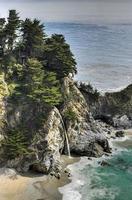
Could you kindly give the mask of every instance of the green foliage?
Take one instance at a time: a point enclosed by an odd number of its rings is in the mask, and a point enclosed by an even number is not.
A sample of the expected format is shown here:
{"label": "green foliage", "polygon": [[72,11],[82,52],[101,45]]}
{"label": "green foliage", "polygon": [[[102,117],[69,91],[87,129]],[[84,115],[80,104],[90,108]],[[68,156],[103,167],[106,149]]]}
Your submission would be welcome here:
{"label": "green foliage", "polygon": [[15,130],[9,130],[7,134],[7,136],[4,140],[3,143],[2,143],[5,155],[6,158],[9,159],[13,159],[20,156],[28,154],[27,145],[26,138],[22,132],[22,131],[18,129],[13,129]]}
{"label": "green foliage", "polygon": [[[4,69],[7,69],[7,66],[10,66],[14,64],[12,59],[16,59],[16,63],[24,65],[26,64],[28,59],[35,58],[42,63],[45,68],[49,71],[55,72],[59,79],[69,75],[70,74],[74,75],[77,72],[75,59],[70,49],[70,47],[67,43],[63,35],[54,34],[49,38],[46,39],[46,36],[44,32],[44,26],[39,20],[35,19],[33,20],[29,19],[25,19],[25,21],[20,21],[18,14],[15,10],[10,10],[8,19],[6,20],[2,18],[0,20],[0,59],[4,60],[3,65],[4,65]],[[4,55],[4,59],[3,58]]]}
{"label": "green foliage", "polygon": [[28,78],[29,78],[27,86],[28,96],[29,97],[35,101],[36,101],[39,103],[47,104],[51,106],[56,105],[60,102],[61,98],[59,83],[56,79],[56,75],[53,73],[44,72],[43,67],[40,62],[34,59],[29,59],[27,63],[28,71]]}
{"label": "green foliage", "polygon": [[15,44],[15,41],[18,36],[17,33],[18,27],[19,29],[20,22],[19,17],[17,12],[16,14],[16,10],[9,10],[9,14],[8,21],[5,27],[6,40],[7,46],[9,51],[12,51]]}
{"label": "green foliage", "polygon": [[22,33],[22,38],[21,53],[27,57],[37,57],[41,55],[43,50],[44,40],[45,36],[44,31],[44,25],[40,23],[40,21],[36,19],[33,20],[33,21],[29,19],[25,19],[27,20],[23,21],[21,29]]}
{"label": "green foliage", "polygon": [[[26,66],[22,67],[21,65],[16,65],[15,72],[14,70],[13,74],[16,73],[18,78],[16,82],[16,86],[14,89],[13,97],[19,98],[23,96],[27,97],[30,100],[34,102],[36,102],[40,104],[46,104],[50,106],[58,105],[60,103],[61,99],[60,86],[59,82],[56,78],[56,74],[52,72],[47,72],[44,70],[42,65],[38,60],[34,59],[28,59]],[[15,75],[12,76],[15,77]]]}
{"label": "green foliage", "polygon": [[66,110],[64,114],[65,121],[66,120],[68,120],[74,122],[77,120],[77,116],[76,113],[71,109],[73,108],[70,108]]}
{"label": "green foliage", "polygon": [[69,75],[71,73],[72,75],[76,73],[77,71],[76,66],[76,62],[70,49],[70,46],[67,44],[63,35],[59,35],[55,34],[51,36],[53,37],[47,39],[45,43],[44,50],[44,62],[47,69],[52,71],[56,72],[59,78],[62,78]]}
{"label": "green foliage", "polygon": [[4,54],[5,40],[6,39],[4,31],[5,19],[4,18],[0,18],[0,61],[4,60],[3,59]]}
{"label": "green foliage", "polygon": [[15,57],[11,54],[6,54],[6,56],[4,56],[4,62],[3,63],[5,67],[6,65],[6,68],[10,68],[11,67],[18,62],[16,61]]}
{"label": "green foliage", "polygon": [[4,56],[3,55],[2,68],[7,76],[9,75],[7,74],[9,74],[11,69],[17,62],[15,58],[12,54],[9,53],[7,54]]}
{"label": "green foliage", "polygon": [[97,101],[100,96],[100,94],[98,90],[93,88],[93,87],[89,82],[88,84],[84,83],[81,82],[79,86],[78,86],[80,90],[84,93],[90,94],[89,95],[90,102],[91,101]]}

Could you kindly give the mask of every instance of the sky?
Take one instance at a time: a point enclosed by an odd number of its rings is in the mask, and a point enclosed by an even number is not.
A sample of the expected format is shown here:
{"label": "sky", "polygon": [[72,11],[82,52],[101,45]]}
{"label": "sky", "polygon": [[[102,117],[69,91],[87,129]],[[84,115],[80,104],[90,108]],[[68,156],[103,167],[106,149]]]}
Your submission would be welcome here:
{"label": "sky", "polygon": [[33,18],[38,18],[43,21],[45,22],[49,21],[62,22],[71,22],[92,23],[132,23],[132,0],[0,0],[0,17],[4,17],[7,16],[8,10],[11,9],[17,9],[17,10],[20,14],[22,18],[28,17]]}

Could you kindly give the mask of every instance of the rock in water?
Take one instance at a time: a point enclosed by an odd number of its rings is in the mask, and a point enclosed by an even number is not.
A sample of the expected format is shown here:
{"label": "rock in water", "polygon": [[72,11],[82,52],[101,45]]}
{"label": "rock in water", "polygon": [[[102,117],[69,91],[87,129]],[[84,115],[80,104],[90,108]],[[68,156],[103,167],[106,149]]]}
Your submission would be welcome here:
{"label": "rock in water", "polygon": [[120,130],[122,131],[116,131],[115,136],[118,137],[124,137],[125,134],[124,131]]}
{"label": "rock in water", "polygon": [[108,162],[103,160],[104,161],[102,161],[98,163],[102,166],[111,166]]}
{"label": "rock in water", "polygon": [[113,125],[118,128],[128,129],[127,128],[129,129],[130,128],[132,127],[132,119],[130,118],[126,115],[121,116],[119,115],[115,115],[113,118]]}

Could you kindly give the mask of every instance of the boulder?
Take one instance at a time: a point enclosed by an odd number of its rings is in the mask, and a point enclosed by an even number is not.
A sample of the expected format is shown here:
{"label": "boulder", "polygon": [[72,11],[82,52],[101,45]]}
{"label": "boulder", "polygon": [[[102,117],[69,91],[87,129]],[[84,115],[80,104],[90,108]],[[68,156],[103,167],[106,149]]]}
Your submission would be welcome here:
{"label": "boulder", "polygon": [[7,168],[0,168],[0,176],[4,176],[6,178],[13,179],[17,179],[17,173],[15,169]]}
{"label": "boulder", "polygon": [[118,137],[124,137],[125,134],[124,131],[120,130],[121,131],[116,131],[115,136]]}
{"label": "boulder", "polygon": [[104,160],[98,163],[102,166],[111,166],[109,162],[108,164],[108,162]]}
{"label": "boulder", "polygon": [[132,127],[132,120],[130,118],[129,119],[127,115],[119,116],[121,115],[115,115],[113,118],[113,125],[117,128],[119,128],[128,129]]}

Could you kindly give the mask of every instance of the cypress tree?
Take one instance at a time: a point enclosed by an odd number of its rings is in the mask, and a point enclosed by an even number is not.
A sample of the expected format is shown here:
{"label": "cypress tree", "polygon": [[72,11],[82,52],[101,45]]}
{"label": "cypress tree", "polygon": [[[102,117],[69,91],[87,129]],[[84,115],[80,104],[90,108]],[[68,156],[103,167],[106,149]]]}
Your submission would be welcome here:
{"label": "cypress tree", "polygon": [[77,71],[76,66],[76,62],[72,53],[70,49],[70,46],[67,44],[63,35],[61,35],[55,34],[51,36],[53,37],[47,39],[45,43],[44,52],[44,61],[47,69],[52,71],[56,72],[58,77],[61,78],[68,76],[71,73],[73,76]]}
{"label": "cypress tree", "polygon": [[23,21],[21,29],[22,33],[22,44],[23,42],[22,49],[22,54],[25,55],[26,58],[30,58],[32,57],[37,58],[41,56],[43,48],[45,35],[44,32],[44,25],[40,23],[40,21],[36,19],[33,20],[33,21],[29,19],[25,19],[27,20]]}
{"label": "cypress tree", "polygon": [[33,59],[29,59],[27,63],[27,67],[28,73],[27,81],[28,83],[26,88],[27,92],[27,96],[29,97],[36,102],[46,104],[51,106],[56,105],[60,102],[61,98],[60,90],[59,85],[59,81],[56,80],[56,76],[55,73],[51,72],[48,72],[44,71],[42,64],[37,60]]}
{"label": "cypress tree", "polygon": [[20,23],[19,17],[17,12],[15,11],[17,10],[9,10],[9,14],[8,21],[5,27],[5,29],[7,40],[8,51],[12,51],[15,43],[15,41],[18,36],[17,31],[19,27]]}

